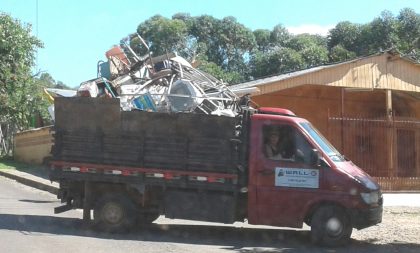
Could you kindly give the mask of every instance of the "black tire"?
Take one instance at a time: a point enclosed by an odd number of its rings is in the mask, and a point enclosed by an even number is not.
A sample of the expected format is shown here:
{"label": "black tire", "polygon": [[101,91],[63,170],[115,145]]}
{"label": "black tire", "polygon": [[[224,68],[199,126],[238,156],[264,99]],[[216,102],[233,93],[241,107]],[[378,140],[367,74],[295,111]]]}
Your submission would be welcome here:
{"label": "black tire", "polygon": [[350,219],[348,214],[341,208],[333,206],[324,206],[319,208],[318,208],[312,217],[311,222],[311,239],[313,243],[318,244],[324,246],[332,247],[345,245],[349,242],[352,231],[352,227]]}
{"label": "black tire", "polygon": [[126,196],[122,194],[108,194],[100,198],[96,203],[94,209],[94,222],[97,227],[102,230],[106,232],[124,232],[129,230],[135,225],[136,221],[136,217],[137,211],[136,207],[132,201]]}

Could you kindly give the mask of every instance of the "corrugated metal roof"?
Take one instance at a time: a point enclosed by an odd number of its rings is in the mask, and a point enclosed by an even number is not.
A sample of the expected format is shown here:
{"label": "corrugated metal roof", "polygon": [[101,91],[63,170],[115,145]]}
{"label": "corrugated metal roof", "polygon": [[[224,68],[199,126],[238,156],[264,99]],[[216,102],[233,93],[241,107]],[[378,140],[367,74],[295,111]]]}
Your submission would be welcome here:
{"label": "corrugated metal roof", "polygon": [[381,52],[374,54],[357,58],[352,60],[331,64],[319,66],[307,69],[297,71],[278,75],[271,76],[251,81],[230,86],[233,89],[241,89],[251,87],[257,87],[259,86],[277,82],[296,77],[301,76],[319,71],[326,69],[334,68],[339,66],[352,63],[369,58],[379,56],[385,54],[389,54],[393,56],[396,56],[401,59],[409,62],[415,65],[420,65],[419,63],[410,58],[402,56],[398,51],[394,50],[386,50],[388,51]]}
{"label": "corrugated metal roof", "polygon": [[63,89],[47,88],[46,90],[49,92],[54,94],[55,95],[65,97],[71,97],[76,96],[77,91],[73,90],[65,89]]}

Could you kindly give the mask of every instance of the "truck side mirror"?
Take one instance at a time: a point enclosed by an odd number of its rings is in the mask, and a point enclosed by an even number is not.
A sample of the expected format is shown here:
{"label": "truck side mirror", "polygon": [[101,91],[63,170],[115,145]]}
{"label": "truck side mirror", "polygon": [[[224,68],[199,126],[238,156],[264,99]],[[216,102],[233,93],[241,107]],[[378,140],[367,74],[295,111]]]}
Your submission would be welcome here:
{"label": "truck side mirror", "polygon": [[319,151],[316,149],[312,149],[311,152],[310,159],[311,165],[316,166],[314,167],[318,167],[320,164],[321,159],[321,155]]}

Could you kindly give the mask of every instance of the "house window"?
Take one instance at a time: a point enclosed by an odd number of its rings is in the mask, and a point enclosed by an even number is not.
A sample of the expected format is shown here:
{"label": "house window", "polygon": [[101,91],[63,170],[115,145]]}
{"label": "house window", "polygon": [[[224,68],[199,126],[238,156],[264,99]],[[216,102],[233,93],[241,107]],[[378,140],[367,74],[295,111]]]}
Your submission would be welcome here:
{"label": "house window", "polygon": [[263,151],[266,157],[271,160],[281,160],[291,162],[299,162],[310,163],[310,156],[312,147],[303,135],[293,127],[289,125],[272,125],[268,126],[263,126],[263,133],[264,139]]}

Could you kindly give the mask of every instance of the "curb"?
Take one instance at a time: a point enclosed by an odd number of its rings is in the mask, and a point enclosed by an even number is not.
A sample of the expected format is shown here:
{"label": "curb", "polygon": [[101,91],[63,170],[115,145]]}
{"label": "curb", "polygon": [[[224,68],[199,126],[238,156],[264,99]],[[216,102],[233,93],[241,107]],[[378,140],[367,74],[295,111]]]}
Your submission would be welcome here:
{"label": "curb", "polygon": [[57,187],[39,182],[38,181],[22,177],[9,173],[3,170],[0,170],[0,176],[3,176],[7,178],[15,180],[18,182],[31,187],[41,190],[46,191],[53,194],[57,195],[57,194],[59,190]]}

